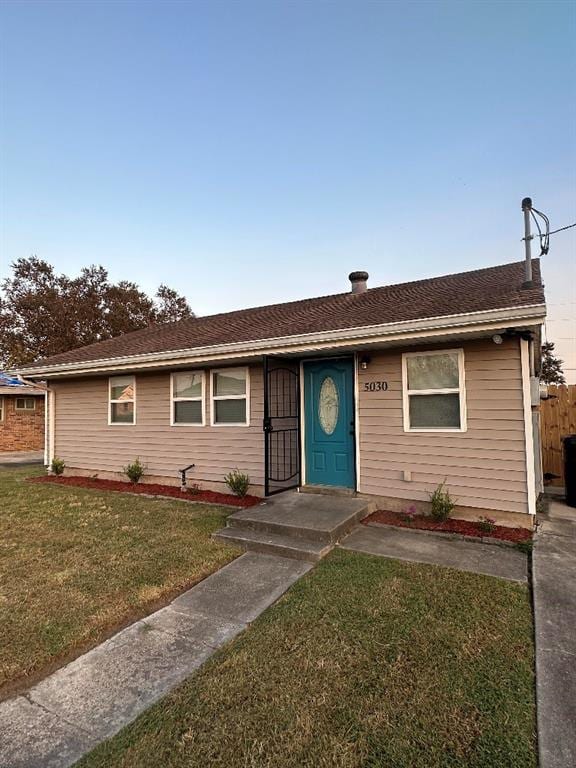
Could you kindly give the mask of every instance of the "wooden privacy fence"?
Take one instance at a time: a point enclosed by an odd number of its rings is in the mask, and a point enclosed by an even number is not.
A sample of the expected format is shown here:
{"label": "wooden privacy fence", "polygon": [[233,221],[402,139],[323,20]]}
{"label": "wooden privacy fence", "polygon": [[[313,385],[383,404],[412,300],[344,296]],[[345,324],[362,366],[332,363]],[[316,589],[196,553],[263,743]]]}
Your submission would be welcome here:
{"label": "wooden privacy fence", "polygon": [[[576,434],[576,385],[548,385],[549,398],[541,401],[541,436],[543,471],[547,483],[560,486],[564,485],[564,463],[562,439],[568,435]],[[546,479],[546,474],[558,476],[551,479]]]}

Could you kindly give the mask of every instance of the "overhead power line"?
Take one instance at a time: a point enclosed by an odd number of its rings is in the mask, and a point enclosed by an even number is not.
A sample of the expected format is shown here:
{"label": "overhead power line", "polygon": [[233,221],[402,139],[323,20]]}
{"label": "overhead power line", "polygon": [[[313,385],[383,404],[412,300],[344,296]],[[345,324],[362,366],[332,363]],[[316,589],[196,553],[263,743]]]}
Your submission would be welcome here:
{"label": "overhead power line", "polygon": [[576,227],[576,222],[571,224],[548,233],[549,235],[566,230],[571,228]]}
{"label": "overhead power line", "polygon": [[[548,231],[549,221],[546,216],[535,209],[531,209],[530,214],[535,223],[538,230],[538,235],[531,235],[529,239],[539,238],[541,247],[541,255],[547,254],[549,247],[549,236],[569,229],[575,227],[576,227],[576,222],[552,231]],[[535,214],[534,216],[534,211],[540,215],[541,215],[547,227],[543,233]],[[527,237],[526,236],[520,240],[526,241]]]}

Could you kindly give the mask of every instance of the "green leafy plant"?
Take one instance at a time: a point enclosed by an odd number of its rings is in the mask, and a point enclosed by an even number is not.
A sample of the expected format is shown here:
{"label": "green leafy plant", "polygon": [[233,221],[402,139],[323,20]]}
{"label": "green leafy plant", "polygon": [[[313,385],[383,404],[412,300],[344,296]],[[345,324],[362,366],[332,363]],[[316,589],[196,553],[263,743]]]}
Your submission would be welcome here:
{"label": "green leafy plant", "polygon": [[66,466],[64,460],[55,456],[52,460],[50,467],[52,474],[57,475],[62,475]]}
{"label": "green leafy plant", "polygon": [[455,503],[452,499],[448,491],[445,487],[446,481],[444,481],[430,494],[431,510],[431,517],[438,522],[444,522],[450,517],[455,507]]}
{"label": "green leafy plant", "polygon": [[139,482],[145,472],[145,468],[138,457],[133,462],[124,467],[123,468],[123,473],[128,477],[131,482],[135,484]]}
{"label": "green leafy plant", "polygon": [[533,540],[527,538],[527,540],[516,542],[516,548],[522,552],[526,554],[532,553],[533,549]]}
{"label": "green leafy plant", "polygon": [[483,532],[489,534],[495,531],[496,525],[496,520],[492,518],[488,517],[484,517],[480,516],[477,524],[478,528]]}
{"label": "green leafy plant", "polygon": [[248,475],[239,471],[238,469],[234,469],[226,475],[224,477],[225,482],[234,494],[240,497],[246,496],[250,485],[250,479]]}

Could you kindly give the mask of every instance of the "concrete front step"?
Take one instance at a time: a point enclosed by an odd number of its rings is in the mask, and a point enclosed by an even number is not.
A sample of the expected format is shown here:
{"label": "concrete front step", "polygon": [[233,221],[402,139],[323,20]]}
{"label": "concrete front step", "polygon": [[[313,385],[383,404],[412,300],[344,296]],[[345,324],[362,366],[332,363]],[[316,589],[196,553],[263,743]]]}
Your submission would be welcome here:
{"label": "concrete front step", "polygon": [[304,495],[290,492],[282,494],[258,506],[238,511],[228,517],[227,526],[241,533],[252,531],[268,536],[275,535],[327,544],[334,544],[368,514],[372,511],[371,502],[364,499],[331,497],[324,495]]}
{"label": "concrete front step", "polygon": [[227,527],[212,535],[216,538],[240,546],[246,550],[273,554],[313,562],[318,561],[363,518],[372,511],[372,503],[364,499],[323,495],[311,495],[294,492],[285,492],[269,499],[257,506],[235,512],[227,518]]}
{"label": "concrete front step", "polygon": [[238,546],[247,551],[269,554],[310,562],[317,562],[331,550],[333,545],[325,542],[310,541],[305,539],[283,535],[233,527],[227,527],[214,533],[213,538]]}
{"label": "concrete front step", "polygon": [[344,487],[339,487],[320,485],[305,485],[300,487],[299,492],[301,493],[336,496],[343,497],[355,497],[357,492],[353,489]]}

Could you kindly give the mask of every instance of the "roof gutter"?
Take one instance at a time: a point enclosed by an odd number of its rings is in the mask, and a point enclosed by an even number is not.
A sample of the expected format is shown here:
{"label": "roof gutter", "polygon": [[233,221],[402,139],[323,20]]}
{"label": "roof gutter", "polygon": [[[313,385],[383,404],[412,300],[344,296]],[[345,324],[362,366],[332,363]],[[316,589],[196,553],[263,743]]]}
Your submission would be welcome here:
{"label": "roof gutter", "polygon": [[368,343],[391,342],[426,337],[432,338],[448,331],[459,331],[466,332],[494,330],[511,323],[523,323],[531,326],[538,325],[544,320],[546,313],[544,304],[531,305],[407,321],[320,332],[183,349],[74,362],[18,369],[20,374],[32,378],[77,375],[137,368],[151,368],[173,363],[202,363],[233,356],[244,357],[256,354],[294,353],[341,347],[355,343]]}

